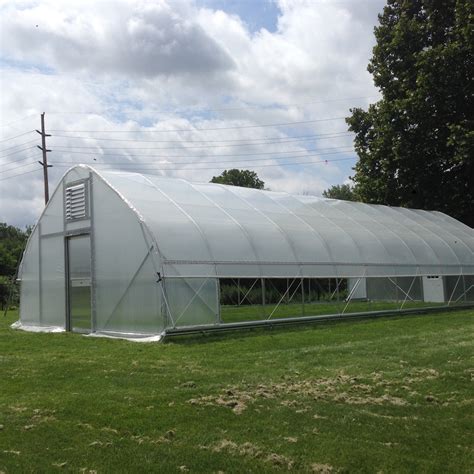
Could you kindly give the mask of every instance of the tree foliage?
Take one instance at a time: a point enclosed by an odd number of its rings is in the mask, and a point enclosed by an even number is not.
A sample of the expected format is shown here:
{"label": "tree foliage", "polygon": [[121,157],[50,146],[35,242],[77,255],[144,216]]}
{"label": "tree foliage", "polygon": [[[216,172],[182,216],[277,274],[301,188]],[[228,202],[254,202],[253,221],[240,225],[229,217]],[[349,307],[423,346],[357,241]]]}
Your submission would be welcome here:
{"label": "tree foliage", "polygon": [[223,171],[219,176],[213,176],[210,182],[215,183],[245,187],[259,189],[263,189],[265,183],[259,179],[258,175],[253,171],[247,170],[231,169]]}
{"label": "tree foliage", "polygon": [[344,184],[340,185],[334,185],[329,188],[322,193],[324,197],[328,198],[335,199],[350,201],[355,201],[357,200],[352,187],[348,184]]}
{"label": "tree foliage", "polygon": [[474,80],[474,3],[470,0],[388,0],[375,30],[376,42],[368,69],[381,92],[382,99],[365,110],[357,108],[351,110],[352,115],[347,120],[350,129],[356,133],[355,147],[360,159],[354,169],[355,194],[363,201],[443,211],[474,227]]}
{"label": "tree foliage", "polygon": [[18,288],[12,285],[12,278],[15,276],[18,264],[24,250],[28,236],[31,232],[31,227],[24,231],[13,226],[10,226],[5,223],[0,223],[0,306],[3,311],[10,297],[11,301],[16,304],[18,300]]}
{"label": "tree foliage", "polygon": [[8,225],[5,223],[0,223],[0,276],[11,276],[15,274],[18,263],[25,247],[28,236],[31,231],[31,228],[24,231],[13,226]]}

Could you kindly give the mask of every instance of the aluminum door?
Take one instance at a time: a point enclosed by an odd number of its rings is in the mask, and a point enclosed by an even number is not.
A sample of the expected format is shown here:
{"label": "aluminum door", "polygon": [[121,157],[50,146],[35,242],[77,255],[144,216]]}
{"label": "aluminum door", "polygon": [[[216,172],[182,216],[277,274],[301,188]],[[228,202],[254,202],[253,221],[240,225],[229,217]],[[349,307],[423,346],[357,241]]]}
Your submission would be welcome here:
{"label": "aluminum door", "polygon": [[92,327],[91,320],[91,252],[90,235],[81,235],[67,238],[68,268],[68,322],[67,326],[68,330],[76,332],[87,333],[91,332]]}

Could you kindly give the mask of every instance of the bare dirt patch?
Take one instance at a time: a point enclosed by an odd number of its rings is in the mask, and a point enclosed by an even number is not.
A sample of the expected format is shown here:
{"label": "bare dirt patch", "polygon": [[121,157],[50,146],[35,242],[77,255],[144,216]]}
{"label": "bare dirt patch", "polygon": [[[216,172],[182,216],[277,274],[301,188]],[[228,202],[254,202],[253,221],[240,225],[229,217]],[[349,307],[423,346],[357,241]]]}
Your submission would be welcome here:
{"label": "bare dirt patch", "polygon": [[[210,447],[211,450],[215,452],[220,452],[224,451],[234,455],[244,456],[245,457],[255,459],[260,459],[276,468],[291,470],[294,464],[294,461],[287,457],[273,452],[268,453],[263,449],[249,442],[238,444],[225,438],[216,444]],[[209,447],[203,447],[204,449],[208,449]]]}
{"label": "bare dirt patch", "polygon": [[307,400],[333,401],[346,404],[361,405],[367,404],[374,405],[383,405],[404,406],[409,404],[407,400],[387,393],[380,395],[375,393],[377,386],[381,379],[379,374],[373,376],[369,382],[373,382],[373,386],[366,383],[361,383],[358,378],[341,373],[334,377],[300,380],[286,380],[282,382],[266,384],[226,387],[217,395],[208,395],[188,400],[191,405],[212,406],[221,406],[230,408],[235,414],[241,414],[251,405],[266,399],[279,399],[280,405],[299,410],[307,411]]}

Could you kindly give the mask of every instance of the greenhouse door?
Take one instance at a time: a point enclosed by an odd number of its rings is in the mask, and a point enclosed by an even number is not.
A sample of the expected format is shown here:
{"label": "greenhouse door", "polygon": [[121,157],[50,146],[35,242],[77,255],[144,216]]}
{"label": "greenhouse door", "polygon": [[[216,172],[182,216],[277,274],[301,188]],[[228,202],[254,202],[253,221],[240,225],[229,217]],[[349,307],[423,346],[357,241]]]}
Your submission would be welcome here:
{"label": "greenhouse door", "polygon": [[68,279],[68,305],[67,330],[76,332],[87,333],[91,332],[91,253],[90,234],[77,236],[67,238],[67,247],[68,263],[67,267]]}

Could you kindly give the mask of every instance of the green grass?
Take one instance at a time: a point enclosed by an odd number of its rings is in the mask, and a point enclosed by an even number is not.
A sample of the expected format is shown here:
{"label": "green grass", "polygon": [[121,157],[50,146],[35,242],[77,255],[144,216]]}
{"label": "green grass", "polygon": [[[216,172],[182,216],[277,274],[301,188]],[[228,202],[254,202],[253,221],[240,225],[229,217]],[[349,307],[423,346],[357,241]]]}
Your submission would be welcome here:
{"label": "green grass", "polygon": [[13,311],[0,321],[0,472],[30,472],[184,472],[266,472],[291,469],[300,472],[355,472],[473,472],[473,360],[474,310],[438,314],[358,321],[272,331],[258,330],[215,336],[183,337],[166,344],[143,344],[69,334],[35,334],[11,330],[8,325],[18,317]]}
{"label": "green grass", "polygon": [[[295,317],[341,314],[344,310],[344,314],[385,310],[396,310],[401,308],[403,302],[387,301],[352,301],[348,304],[344,301],[325,302],[305,303],[304,305],[296,303],[287,304],[247,305],[221,305],[221,314],[222,322],[227,323],[267,319],[271,317],[271,319]],[[441,305],[440,303],[430,303],[419,301],[408,301],[403,304],[403,309],[429,307],[433,307]]]}

